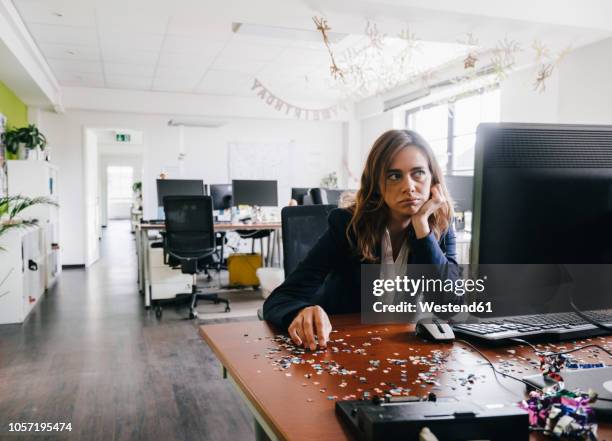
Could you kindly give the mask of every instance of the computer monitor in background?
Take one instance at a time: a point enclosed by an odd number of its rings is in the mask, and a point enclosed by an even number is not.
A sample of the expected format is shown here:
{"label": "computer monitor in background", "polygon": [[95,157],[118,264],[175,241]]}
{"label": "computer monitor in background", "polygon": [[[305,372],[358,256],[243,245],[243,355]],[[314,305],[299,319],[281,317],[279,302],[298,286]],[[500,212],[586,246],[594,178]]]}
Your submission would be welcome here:
{"label": "computer monitor in background", "polygon": [[295,187],[291,189],[291,199],[293,199],[297,201],[298,205],[304,205],[304,196],[308,195],[309,189],[310,188],[295,188]]}
{"label": "computer monitor in background", "polygon": [[232,184],[211,184],[209,188],[210,188],[210,194],[212,198],[214,210],[221,210],[230,209],[232,206]]}
{"label": "computer monitor in background", "polygon": [[552,125],[548,124],[486,123],[479,125],[477,132],[474,186],[473,229],[471,262],[477,264],[537,264],[612,263],[612,235],[609,230],[612,223],[612,126]]}
{"label": "computer monitor in background", "polygon": [[163,207],[163,198],[167,196],[173,196],[196,195],[201,196],[205,195],[203,180],[175,179],[157,179],[157,197],[158,207]]}
{"label": "computer monitor in background", "polygon": [[278,207],[278,188],[277,181],[273,180],[232,180],[233,202],[234,206],[243,205],[247,205],[265,207]]}
{"label": "computer monitor in background", "polygon": [[471,176],[466,176],[448,175],[444,177],[446,185],[455,204],[455,211],[459,212],[472,211],[473,201],[473,188],[474,178]]}

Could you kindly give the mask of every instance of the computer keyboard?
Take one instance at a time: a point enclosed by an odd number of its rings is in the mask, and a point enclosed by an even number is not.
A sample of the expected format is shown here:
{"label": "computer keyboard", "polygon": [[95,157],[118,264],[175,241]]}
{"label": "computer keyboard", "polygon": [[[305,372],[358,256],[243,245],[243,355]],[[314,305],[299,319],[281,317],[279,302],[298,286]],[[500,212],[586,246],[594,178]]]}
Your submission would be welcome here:
{"label": "computer keyboard", "polygon": [[[477,323],[470,323],[452,324],[455,333],[469,338],[491,342],[499,342],[512,338],[520,338],[533,341],[540,340],[561,340],[607,334],[607,332],[583,319],[574,312],[556,313],[526,315],[498,318]],[[584,314],[596,321],[612,328],[612,310],[586,311]]]}

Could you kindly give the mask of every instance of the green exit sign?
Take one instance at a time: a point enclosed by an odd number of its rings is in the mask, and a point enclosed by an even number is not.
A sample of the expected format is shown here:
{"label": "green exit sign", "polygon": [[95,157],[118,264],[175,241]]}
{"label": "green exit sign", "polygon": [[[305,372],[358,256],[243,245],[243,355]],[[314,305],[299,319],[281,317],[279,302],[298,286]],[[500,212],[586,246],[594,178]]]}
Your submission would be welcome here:
{"label": "green exit sign", "polygon": [[131,142],[131,136],[130,134],[126,134],[116,133],[116,141],[119,142]]}

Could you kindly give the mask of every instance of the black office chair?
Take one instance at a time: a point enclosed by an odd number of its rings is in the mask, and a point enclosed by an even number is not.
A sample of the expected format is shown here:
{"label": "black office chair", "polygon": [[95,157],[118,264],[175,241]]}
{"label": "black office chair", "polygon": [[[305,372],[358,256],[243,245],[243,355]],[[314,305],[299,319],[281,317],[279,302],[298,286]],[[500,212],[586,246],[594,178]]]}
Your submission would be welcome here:
{"label": "black office chair", "polygon": [[[208,268],[216,265],[215,258],[217,251],[213,220],[212,201],[210,196],[169,196],[164,198],[165,226],[164,250],[168,257],[168,263],[172,266],[180,267],[182,272],[193,276],[191,293],[180,293],[176,296],[187,295],[191,297],[189,319],[197,318],[196,308],[198,300],[209,300],[217,304],[221,302],[226,304],[225,312],[231,311],[229,300],[218,297],[217,293],[203,294],[197,287],[197,275]],[[156,316],[161,317],[161,307],[159,304],[156,308]]]}
{"label": "black office chair", "polygon": [[312,188],[309,192],[310,197],[312,205],[327,205],[328,203],[326,190],[322,188]]}
{"label": "black office chair", "polygon": [[309,188],[301,188],[293,187],[291,190],[291,199],[295,200],[298,204],[299,205],[305,205],[304,201],[304,197],[308,195],[309,192]]}
{"label": "black office chair", "polygon": [[[307,205],[303,206],[296,206],[284,207],[281,212],[282,231],[283,253],[284,260],[283,265],[286,278],[306,256],[318,240],[325,232],[328,226],[327,218],[329,214],[337,206],[331,205]],[[258,319],[263,320],[263,312],[260,307],[257,312]]]}
{"label": "black office chair", "polygon": [[331,205],[312,205],[310,206],[302,206],[284,207],[281,212],[283,250],[284,262],[283,262],[285,277],[289,275],[305,257],[310,250],[327,229],[328,225],[327,219],[329,214],[337,206]]}

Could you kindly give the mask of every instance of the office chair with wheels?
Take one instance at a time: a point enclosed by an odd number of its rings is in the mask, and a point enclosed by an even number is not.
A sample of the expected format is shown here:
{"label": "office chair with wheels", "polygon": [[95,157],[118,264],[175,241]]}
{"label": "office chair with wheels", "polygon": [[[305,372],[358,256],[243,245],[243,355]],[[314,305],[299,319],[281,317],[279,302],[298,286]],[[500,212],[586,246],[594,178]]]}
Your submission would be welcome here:
{"label": "office chair with wheels", "polygon": [[[216,305],[220,302],[226,304],[226,312],[231,311],[229,299],[220,298],[216,293],[205,294],[198,290],[197,283],[197,275],[201,272],[216,265],[215,259],[217,251],[212,208],[212,201],[210,196],[166,196],[163,201],[165,214],[165,222],[166,228],[164,242],[164,248],[171,266],[180,266],[182,273],[189,274],[193,276],[191,293],[180,293],[176,296],[187,295],[191,297],[189,312],[189,319],[197,318],[196,308],[198,300],[206,300],[213,301]],[[156,315],[161,318],[161,306],[157,305],[156,310]]]}
{"label": "office chair with wheels", "polygon": [[[283,254],[284,258],[283,265],[285,277],[289,275],[306,256],[321,236],[324,234],[328,227],[327,219],[330,212],[337,207],[334,205],[306,205],[302,206],[296,206],[284,207],[281,212],[282,232]],[[263,319],[263,314],[261,308],[257,311],[258,319]]]}

